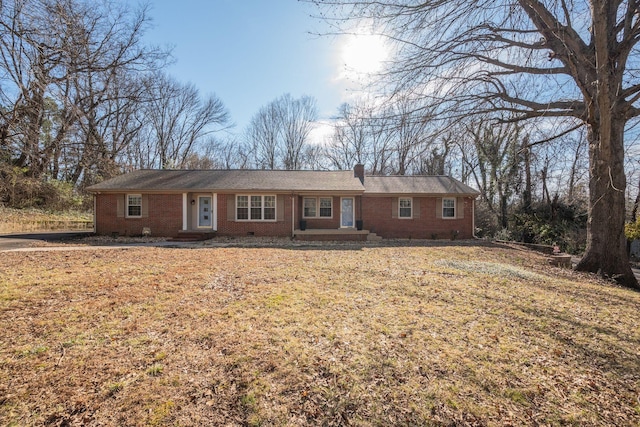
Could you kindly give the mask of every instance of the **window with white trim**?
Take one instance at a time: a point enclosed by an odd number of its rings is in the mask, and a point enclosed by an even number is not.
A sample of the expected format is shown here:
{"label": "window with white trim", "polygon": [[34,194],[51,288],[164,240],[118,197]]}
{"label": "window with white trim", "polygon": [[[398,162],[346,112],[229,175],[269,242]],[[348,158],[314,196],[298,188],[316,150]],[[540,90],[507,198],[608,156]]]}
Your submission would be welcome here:
{"label": "window with white trim", "polygon": [[240,221],[276,221],[276,195],[236,195],[236,219]]}
{"label": "window with white trim", "polygon": [[264,201],[263,216],[264,220],[276,220],[276,196],[264,196]]}
{"label": "window with white trim", "polygon": [[142,216],[142,194],[128,194],[127,197],[126,216],[134,218]]}
{"label": "window with white trim", "polygon": [[249,220],[249,213],[248,204],[249,196],[237,196],[236,204],[236,208],[237,212],[236,217],[237,220]]}
{"label": "window with white trim", "polygon": [[303,197],[303,218],[331,218],[333,217],[332,213],[333,211],[332,207],[333,197]]}
{"label": "window with white trim", "polygon": [[454,198],[443,198],[442,203],[442,217],[445,218],[456,218],[456,199]]}
{"label": "window with white trim", "polygon": [[312,217],[316,217],[316,205],[317,199],[315,198],[304,198],[303,201],[303,217],[307,218]]}
{"label": "window with white trim", "polygon": [[331,218],[332,216],[332,203],[333,199],[330,197],[320,197],[319,200],[320,209],[319,210],[319,216],[322,218]]}
{"label": "window with white trim", "polygon": [[399,210],[398,217],[401,218],[412,218],[412,198],[399,198],[399,202],[398,204]]}

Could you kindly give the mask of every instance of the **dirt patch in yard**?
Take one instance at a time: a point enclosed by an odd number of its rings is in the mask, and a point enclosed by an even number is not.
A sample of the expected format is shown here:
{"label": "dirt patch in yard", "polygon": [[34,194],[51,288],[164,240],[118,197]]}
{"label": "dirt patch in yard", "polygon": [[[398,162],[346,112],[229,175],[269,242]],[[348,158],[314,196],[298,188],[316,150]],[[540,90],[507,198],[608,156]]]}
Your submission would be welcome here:
{"label": "dirt patch in yard", "polygon": [[312,246],[208,247],[205,242],[194,248],[135,248],[107,251],[3,253],[0,267],[0,425],[586,425],[639,425],[640,417],[640,331],[637,326],[640,294],[567,270],[547,266],[543,257],[525,250],[485,245],[322,245]]}

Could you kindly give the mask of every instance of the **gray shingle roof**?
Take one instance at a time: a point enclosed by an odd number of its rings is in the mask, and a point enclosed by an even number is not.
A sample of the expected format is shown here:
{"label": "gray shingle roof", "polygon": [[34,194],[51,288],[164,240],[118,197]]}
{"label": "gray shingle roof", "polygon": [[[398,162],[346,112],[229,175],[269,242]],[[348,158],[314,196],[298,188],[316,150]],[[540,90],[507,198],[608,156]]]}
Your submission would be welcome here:
{"label": "gray shingle roof", "polygon": [[363,192],[363,187],[359,179],[354,177],[353,171],[284,171],[262,170],[140,170],[121,175],[92,186],[87,189],[92,192],[111,191],[222,191],[228,190],[239,191],[330,191]]}
{"label": "gray shingle roof", "polygon": [[135,191],[147,191],[156,192],[160,191],[179,192],[208,191],[264,191],[287,192],[291,191],[304,192],[339,192],[362,193],[369,195],[385,194],[462,195],[475,196],[479,194],[476,190],[448,176],[366,176],[363,185],[351,170],[343,171],[285,171],[263,170],[140,170],[121,175],[92,186],[87,189],[92,192]]}
{"label": "gray shingle roof", "polygon": [[461,195],[477,196],[479,192],[455,179],[447,176],[366,176],[364,181],[365,191],[365,195],[374,194],[414,194],[437,195],[447,194],[454,195]]}

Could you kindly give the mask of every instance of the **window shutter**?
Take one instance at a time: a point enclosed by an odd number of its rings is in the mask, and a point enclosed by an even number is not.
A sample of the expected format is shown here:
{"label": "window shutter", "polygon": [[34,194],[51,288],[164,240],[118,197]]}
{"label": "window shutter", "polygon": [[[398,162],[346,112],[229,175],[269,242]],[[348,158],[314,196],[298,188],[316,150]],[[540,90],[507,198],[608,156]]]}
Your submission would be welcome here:
{"label": "window shutter", "polygon": [[392,210],[391,217],[393,218],[397,218],[398,216],[398,198],[394,198],[396,197],[392,198]]}
{"label": "window shutter", "polygon": [[436,218],[441,219],[442,217],[442,198],[436,198]]}
{"label": "window shutter", "polygon": [[227,220],[230,221],[235,221],[236,215],[236,198],[234,194],[231,194],[227,195]]}
{"label": "window shutter", "polygon": [[465,218],[464,217],[464,212],[465,202],[464,204],[465,199],[462,197],[458,197],[456,201],[456,218],[461,219]]}
{"label": "window shutter", "polygon": [[413,198],[412,204],[413,202],[412,211],[412,217],[415,219],[420,219],[420,199],[418,198]]}
{"label": "window shutter", "polygon": [[277,221],[284,221],[285,201],[285,196],[283,195],[276,195],[276,209]]}
{"label": "window shutter", "polygon": [[117,217],[121,218],[125,216],[125,214],[126,194],[122,195],[121,193],[120,195],[116,195],[117,204],[116,208],[117,212]]}
{"label": "window shutter", "polygon": [[149,216],[149,198],[148,194],[143,194],[142,197],[141,216],[145,218]]}

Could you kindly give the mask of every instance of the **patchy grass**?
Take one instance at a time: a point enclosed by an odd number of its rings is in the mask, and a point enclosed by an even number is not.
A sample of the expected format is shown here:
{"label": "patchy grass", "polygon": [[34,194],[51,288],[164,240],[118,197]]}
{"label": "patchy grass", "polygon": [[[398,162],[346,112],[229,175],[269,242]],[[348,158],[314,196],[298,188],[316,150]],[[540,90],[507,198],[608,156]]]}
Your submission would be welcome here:
{"label": "patchy grass", "polygon": [[189,249],[141,248],[106,251],[3,253],[0,266],[0,425],[490,425],[640,425],[640,294],[566,270],[547,267],[542,256],[507,247],[434,245],[424,247],[381,247],[352,245],[299,248],[211,248]]}

